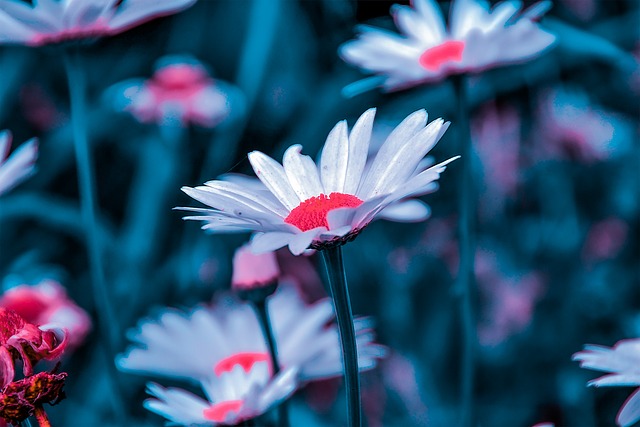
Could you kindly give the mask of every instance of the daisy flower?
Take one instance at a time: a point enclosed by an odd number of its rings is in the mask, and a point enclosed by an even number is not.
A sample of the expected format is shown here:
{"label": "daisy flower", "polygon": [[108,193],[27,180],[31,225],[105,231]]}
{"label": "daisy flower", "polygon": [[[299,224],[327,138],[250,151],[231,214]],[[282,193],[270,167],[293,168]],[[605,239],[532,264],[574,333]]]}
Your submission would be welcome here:
{"label": "daisy flower", "polygon": [[[258,362],[271,362],[261,326],[251,305],[230,297],[219,301],[212,307],[200,307],[188,312],[167,309],[157,320],[145,320],[128,336],[136,344],[117,359],[117,366],[125,371],[198,381],[203,381],[239,365],[247,368]],[[343,373],[337,327],[331,323],[334,314],[330,299],[324,299],[310,305],[305,304],[291,286],[280,284],[279,288],[267,302],[278,350],[278,358],[283,372],[292,367],[297,369],[296,380],[298,384],[314,380],[337,377]],[[376,367],[377,359],[385,355],[385,348],[373,342],[374,336],[370,319],[359,318],[355,320],[360,370],[367,370]]]}
{"label": "daisy flower", "polygon": [[34,0],[32,4],[19,0],[0,0],[0,43],[24,44],[30,46],[38,46],[69,41],[95,38],[117,34],[148,21],[161,16],[172,14],[192,6],[196,0],[85,0]]}
{"label": "daisy flower", "polygon": [[44,328],[57,328],[66,330],[68,334],[68,346],[75,348],[81,344],[91,328],[91,321],[88,314],[67,296],[65,289],[58,283],[52,280],[44,280],[35,285],[19,285],[4,292],[0,297],[0,306],[14,311],[26,321]]}
{"label": "daisy flower", "polygon": [[144,404],[145,408],[162,416],[179,425],[195,426],[235,425],[263,414],[291,395],[296,389],[296,368],[288,368],[272,378],[267,360],[256,360],[248,364],[236,364],[221,373],[212,375],[201,383],[206,399],[179,388],[166,388],[154,383],[148,383],[147,392],[154,397],[146,400]]}
{"label": "daisy flower", "polygon": [[214,209],[179,208],[203,213],[201,216],[189,216],[184,219],[206,220],[203,229],[215,232],[255,231],[260,233],[251,242],[253,252],[271,251],[287,245],[293,254],[300,254],[308,248],[323,249],[342,244],[355,238],[361,230],[377,217],[402,221],[421,221],[428,217],[429,209],[422,201],[409,198],[433,192],[438,188],[436,182],[448,163],[456,158],[425,168],[422,159],[439,140],[450,124],[439,119],[427,124],[427,113],[423,110],[416,111],[399,124],[389,136],[374,158],[368,159],[368,154],[375,109],[370,109],[361,116],[349,134],[346,121],[339,122],[328,135],[318,165],[308,156],[301,154],[302,146],[293,144],[284,154],[283,165],[257,150],[248,154],[249,161],[263,186],[252,185],[244,186],[232,181],[216,180],[195,188],[183,187],[185,193]]}
{"label": "daisy flower", "polygon": [[176,123],[182,126],[193,124],[205,127],[214,127],[230,115],[232,102],[237,108],[242,104],[242,98],[238,89],[228,84],[212,79],[203,65],[193,58],[185,56],[172,56],[163,58],[157,62],[154,75],[149,79],[131,79],[115,85],[110,91],[115,99],[115,108],[129,112],[140,122],[161,124]]}
{"label": "daisy flower", "polygon": [[357,39],[343,44],[339,51],[341,57],[347,62],[380,76],[384,90],[396,90],[427,82],[439,81],[451,74],[473,73],[507,64],[522,62],[538,55],[554,43],[555,37],[542,29],[534,22],[549,8],[550,2],[539,3],[525,12],[520,14],[521,3],[513,1],[501,2],[492,9],[485,0],[454,0],[451,5],[449,27],[447,31],[439,6],[435,0],[412,0],[411,6],[394,5],[391,12],[400,34],[369,26],[361,26]]}
{"label": "daisy flower", "polygon": [[10,131],[0,131],[0,194],[4,193],[9,190],[31,174],[34,169],[34,164],[37,157],[38,150],[36,138],[29,140],[16,150],[9,157],[9,150],[11,145],[12,137]]}
{"label": "daisy flower", "polygon": [[[609,374],[588,382],[588,386],[640,386],[640,338],[619,341],[611,348],[595,345],[586,345],[584,350],[573,355],[573,360],[579,361],[581,367],[599,371],[608,372]],[[616,418],[617,424],[624,427],[632,425],[640,420],[640,387],[632,393],[622,406]]]}

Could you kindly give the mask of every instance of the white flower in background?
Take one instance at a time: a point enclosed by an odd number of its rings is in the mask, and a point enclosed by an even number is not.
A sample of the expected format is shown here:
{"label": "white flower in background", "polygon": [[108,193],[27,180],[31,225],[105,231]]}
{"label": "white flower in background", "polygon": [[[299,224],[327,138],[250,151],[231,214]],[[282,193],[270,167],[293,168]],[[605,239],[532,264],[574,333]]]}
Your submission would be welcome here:
{"label": "white flower in background", "polygon": [[360,26],[359,38],[341,45],[339,53],[344,60],[369,72],[384,76],[382,85],[385,90],[395,90],[426,82],[439,81],[448,75],[481,71],[503,65],[521,62],[535,57],[554,43],[555,36],[540,28],[536,22],[548,9],[550,2],[539,3],[525,12],[520,14],[521,3],[513,1],[500,2],[492,10],[485,0],[456,0],[452,2],[448,30],[446,29],[440,7],[435,0],[413,0],[411,6],[394,5],[391,12],[401,34],[368,26]]}
{"label": "white flower in background", "polygon": [[193,5],[197,0],[34,0],[32,5],[22,0],[0,0],[0,43],[22,44],[32,46],[37,46],[68,41],[95,38],[117,34],[160,16],[176,13]]}
{"label": "white flower in background", "polygon": [[295,368],[286,369],[272,378],[266,361],[262,360],[248,365],[236,364],[233,368],[223,373],[218,377],[206,380],[202,384],[202,388],[207,398],[206,400],[190,392],[177,388],[166,388],[154,383],[148,383],[147,392],[154,397],[144,402],[145,408],[162,416],[179,425],[194,426],[236,425],[241,422],[261,415],[291,395],[296,387]]}
{"label": "white flower in background", "polygon": [[[580,367],[610,373],[589,382],[588,385],[597,387],[604,386],[640,386],[640,338],[619,341],[611,348],[595,345],[586,345],[584,350],[573,355],[573,360],[580,361]],[[624,427],[631,426],[640,420],[640,387],[629,396],[622,406],[616,418],[617,424]]]}
{"label": "white flower in background", "polygon": [[0,131],[0,195],[11,189],[21,181],[34,172],[34,165],[38,152],[37,142],[35,138],[28,141],[16,150],[9,157],[9,150],[11,145],[12,139],[11,133],[7,131]]}
{"label": "white flower in background", "polygon": [[216,180],[195,188],[183,187],[183,192],[214,209],[179,208],[203,213],[203,216],[189,216],[184,219],[206,220],[203,229],[215,232],[230,232],[253,231],[261,233],[251,241],[253,252],[271,251],[287,245],[293,254],[300,254],[308,248],[319,249],[344,243],[352,239],[373,220],[380,217],[400,221],[420,221],[429,217],[429,209],[422,201],[410,198],[436,191],[439,177],[451,159],[431,167],[424,167],[423,158],[440,139],[450,124],[439,119],[427,124],[427,113],[423,110],[416,111],[399,124],[389,136],[374,158],[368,160],[368,155],[375,110],[371,108],[361,116],[349,134],[346,121],[339,122],[328,135],[318,165],[308,156],[302,155],[300,145],[293,145],[284,153],[283,166],[260,151],[249,152],[248,158],[257,176],[264,185],[263,189],[255,185],[243,186],[235,182]]}
{"label": "white flower in background", "polygon": [[[127,354],[116,359],[118,367],[126,371],[205,382],[213,375],[217,376],[239,365],[247,369],[259,362],[271,363],[262,328],[251,305],[230,297],[219,301],[212,307],[199,307],[187,313],[169,309],[161,315],[157,321],[144,320],[129,337],[136,345],[128,350]],[[297,371],[296,380],[298,384],[313,380],[337,377],[343,372],[337,327],[332,322],[334,315],[331,300],[325,299],[310,305],[305,304],[293,288],[285,284],[280,284],[279,288],[267,302],[278,351],[278,360],[283,370],[295,367]],[[375,367],[377,359],[385,355],[385,348],[373,342],[374,336],[370,319],[358,318],[355,322],[360,369],[365,370]]]}
{"label": "white flower in background", "polygon": [[191,124],[207,127],[214,127],[229,116],[233,107],[237,113],[244,108],[243,98],[238,89],[226,83],[212,79],[204,66],[194,58],[180,55],[163,57],[156,64],[154,75],[148,79],[131,79],[114,85],[109,91],[109,97],[115,99],[115,109],[129,112],[139,121],[144,123],[177,124],[184,126]]}

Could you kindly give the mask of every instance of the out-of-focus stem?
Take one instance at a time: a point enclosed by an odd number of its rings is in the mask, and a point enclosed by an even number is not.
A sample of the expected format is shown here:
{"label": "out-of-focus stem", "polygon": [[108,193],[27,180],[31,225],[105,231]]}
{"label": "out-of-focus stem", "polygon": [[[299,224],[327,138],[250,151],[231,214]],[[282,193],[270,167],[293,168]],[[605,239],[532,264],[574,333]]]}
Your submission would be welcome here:
{"label": "out-of-focus stem", "polygon": [[473,185],[472,164],[472,149],[469,122],[469,111],[467,101],[467,81],[465,75],[455,75],[453,79],[458,105],[456,120],[462,166],[461,187],[459,193],[459,268],[455,290],[456,295],[459,299],[459,306],[461,322],[463,331],[461,369],[461,406],[460,425],[465,427],[474,425],[474,400],[473,395],[475,375],[475,356],[476,330],[474,317],[472,293],[474,288],[474,260],[475,250],[474,227],[474,217],[476,192]]}
{"label": "out-of-focus stem", "polygon": [[115,401],[114,408],[117,416],[123,421],[122,406],[117,402],[119,395],[117,389],[115,363],[110,363],[114,358],[120,334],[120,329],[118,319],[113,310],[110,295],[106,287],[104,275],[103,256],[96,215],[97,210],[95,196],[95,176],[87,132],[86,78],[80,52],[66,50],[64,54],[64,60],[70,96],[71,116],[80,195],[81,213],[86,235],[89,258],[93,299],[96,307],[98,329],[102,337],[102,343],[105,351],[108,369],[112,375],[109,376],[113,390]]}
{"label": "out-of-focus stem", "polygon": [[345,380],[347,399],[347,406],[350,427],[361,427],[361,408],[360,387],[356,338],[353,317],[343,261],[341,246],[336,247],[322,251],[335,308],[339,334],[341,343],[343,363],[345,371]]}
{"label": "out-of-focus stem", "polygon": [[[264,335],[267,341],[270,356],[272,361],[273,371],[273,376],[277,375],[280,370],[280,366],[277,354],[277,347],[275,337],[269,316],[266,302],[266,298],[255,302],[254,303],[263,331]],[[285,427],[289,427],[289,420],[287,403],[285,401],[280,404],[278,408],[278,426]]]}
{"label": "out-of-focus stem", "polygon": [[51,427],[51,423],[50,423],[47,415],[42,406],[37,406],[35,409],[35,417],[38,422],[39,427]]}

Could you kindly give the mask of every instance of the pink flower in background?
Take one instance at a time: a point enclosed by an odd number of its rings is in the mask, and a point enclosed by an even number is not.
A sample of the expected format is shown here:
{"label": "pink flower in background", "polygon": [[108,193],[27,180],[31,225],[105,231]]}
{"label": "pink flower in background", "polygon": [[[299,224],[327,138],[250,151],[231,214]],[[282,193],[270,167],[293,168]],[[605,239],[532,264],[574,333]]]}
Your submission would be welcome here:
{"label": "pink flower in background", "polygon": [[472,132],[473,146],[482,163],[483,175],[483,186],[479,189],[483,200],[479,205],[479,209],[484,216],[494,217],[502,213],[506,199],[515,195],[519,179],[519,157],[521,134],[521,126],[520,117],[513,107],[499,108],[493,102],[485,105],[479,113],[475,115],[472,124]]}
{"label": "pink flower in background", "polygon": [[186,426],[196,425],[201,426],[235,425],[263,414],[291,395],[296,390],[296,368],[286,368],[273,378],[268,363],[263,358],[244,365],[236,364],[230,368],[202,382],[202,388],[206,396],[206,400],[190,392],[177,388],[166,388],[154,383],[148,383],[147,392],[155,398],[144,401],[145,408],[166,418],[171,422]]}
{"label": "pink flower in background", "polygon": [[276,283],[280,275],[280,271],[275,253],[269,252],[258,254],[254,254],[247,243],[234,252],[233,267],[232,288],[235,290],[249,290],[262,287]]}
{"label": "pink flower in background", "polygon": [[349,242],[374,219],[382,217],[399,221],[421,221],[429,216],[430,211],[424,203],[414,198],[437,190],[436,182],[451,159],[432,167],[424,167],[422,160],[444,134],[449,124],[439,118],[427,125],[427,113],[422,109],[407,117],[390,135],[366,168],[375,109],[370,109],[361,116],[349,134],[346,121],[339,122],[330,133],[323,148],[319,166],[309,156],[301,155],[302,145],[292,145],[284,154],[283,166],[260,151],[251,152],[248,158],[263,186],[243,186],[235,182],[216,180],[195,188],[183,187],[183,192],[214,209],[180,208],[204,214],[184,218],[205,221],[204,229],[213,232],[227,232],[252,231],[260,233],[251,242],[254,252],[270,251],[286,246],[297,256],[309,248],[320,249]]}
{"label": "pink flower in background", "polygon": [[544,283],[541,277],[535,273],[513,276],[507,276],[499,270],[495,254],[480,248],[476,254],[476,275],[478,286],[485,301],[482,317],[478,327],[478,336],[481,346],[497,346],[513,335],[522,332],[531,322],[536,302],[543,295]]}
{"label": "pink flower in background", "polygon": [[91,328],[91,321],[86,311],[79,307],[68,297],[64,288],[58,283],[52,280],[45,280],[35,285],[19,285],[4,292],[0,297],[0,306],[14,311],[28,322],[37,325],[42,328],[55,328],[67,330],[68,347],[77,348],[84,340]]}
{"label": "pink flower in background", "polygon": [[590,228],[582,249],[582,256],[583,260],[591,262],[601,260],[612,259],[618,254],[625,243],[628,234],[629,228],[628,224],[620,219],[611,217],[596,223]]}
{"label": "pink flower in background", "polygon": [[539,3],[521,14],[520,4],[515,2],[503,2],[490,9],[489,3],[483,0],[453,0],[447,32],[440,7],[434,0],[413,0],[410,6],[394,5],[391,11],[400,34],[368,26],[360,26],[358,39],[343,44],[340,49],[340,55],[345,61],[384,78],[382,85],[385,90],[396,90],[428,82],[438,81],[452,74],[476,72],[499,66],[528,60],[540,54],[554,43],[555,36],[541,29],[535,21],[545,13],[549,6],[548,2]]}
{"label": "pink flower in background", "polygon": [[562,158],[583,162],[591,162],[604,160],[627,149],[626,145],[633,138],[627,124],[620,119],[593,106],[586,93],[573,89],[559,88],[554,90],[545,92],[538,102],[537,127],[536,138],[534,142],[534,155],[537,160],[544,160]]}
{"label": "pink flower in background", "polygon": [[12,141],[12,137],[10,131],[0,131],[0,195],[9,190],[34,172],[34,164],[37,157],[38,151],[37,143],[36,139],[31,139],[16,150],[9,157],[9,151]]}
{"label": "pink flower in background", "polygon": [[[606,372],[610,373],[589,382],[588,386],[640,386],[640,338],[619,341],[611,348],[595,345],[585,345],[584,350],[573,354],[573,360],[579,361],[582,368]],[[629,396],[622,406],[616,418],[617,424],[624,427],[630,426],[640,420],[640,387]]]}
{"label": "pink flower in background", "polygon": [[110,91],[116,100],[115,105],[118,110],[129,111],[139,122],[165,124],[177,123],[182,126],[193,124],[205,127],[214,127],[230,115],[232,107],[241,110],[243,102],[238,89],[226,83],[212,79],[203,65],[193,58],[186,56],[169,56],[158,61],[154,75],[148,79],[131,79],[115,85]]}
{"label": "pink flower in background", "polygon": [[67,345],[66,331],[45,326],[39,327],[28,322],[15,312],[9,309],[0,307],[0,388],[4,387],[13,381],[15,375],[14,362],[20,360],[23,366],[23,374],[27,376],[32,375],[34,365],[41,360],[54,360],[61,356]]}
{"label": "pink flower in background", "polygon": [[[215,366],[230,368],[237,364],[253,363],[258,360],[269,360],[268,351],[261,327],[251,305],[229,297],[220,300],[212,307],[199,307],[187,313],[175,310],[166,310],[157,321],[145,319],[129,337],[137,344],[128,350],[127,354],[118,358],[117,364],[122,370],[199,381],[209,378]],[[341,376],[342,366],[337,328],[332,322],[334,315],[331,300],[325,299],[310,305],[305,304],[292,287],[282,284],[267,302],[278,350],[278,359],[283,368],[298,367],[297,381],[302,383],[313,380]],[[370,319],[358,317],[355,321],[360,369],[365,370],[375,368],[377,359],[385,355],[385,348],[373,342],[374,336]]]}
{"label": "pink flower in background", "polygon": [[79,0],[35,0],[32,5],[26,2],[13,0],[0,0],[0,43],[22,44],[32,46],[37,46],[68,41],[96,38],[117,34],[150,20],[166,15],[176,13],[193,5],[196,0]]}

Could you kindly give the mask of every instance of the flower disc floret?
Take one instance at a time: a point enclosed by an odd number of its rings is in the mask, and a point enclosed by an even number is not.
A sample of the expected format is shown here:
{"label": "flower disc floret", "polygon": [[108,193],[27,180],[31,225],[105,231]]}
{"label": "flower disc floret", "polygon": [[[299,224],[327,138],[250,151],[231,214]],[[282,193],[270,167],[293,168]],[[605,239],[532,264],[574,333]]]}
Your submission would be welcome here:
{"label": "flower disc floret", "polygon": [[329,225],[327,219],[327,214],[334,209],[343,208],[357,208],[364,202],[354,195],[333,192],[328,196],[324,194],[310,198],[302,202],[298,207],[294,208],[284,220],[284,222],[295,226],[302,231],[307,231],[319,227],[325,227],[329,230]]}

